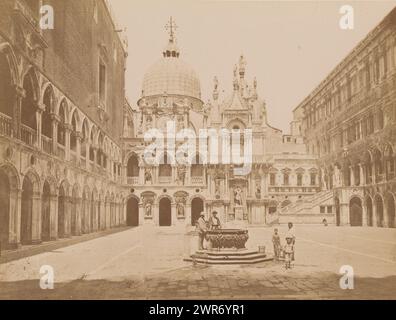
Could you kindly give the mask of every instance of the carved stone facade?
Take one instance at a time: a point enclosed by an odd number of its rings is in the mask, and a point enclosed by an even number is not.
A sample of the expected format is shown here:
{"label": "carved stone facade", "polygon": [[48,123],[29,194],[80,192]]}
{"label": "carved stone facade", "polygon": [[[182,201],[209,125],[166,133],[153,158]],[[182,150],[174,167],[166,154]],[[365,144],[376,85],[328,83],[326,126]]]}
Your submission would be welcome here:
{"label": "carved stone facade", "polygon": [[324,192],[332,193],[337,225],[363,225],[383,227],[396,227],[395,213],[396,189],[396,32],[396,9],[393,9],[384,20],[361,41],[358,45],[330,74],[294,111],[295,122],[300,124],[308,152],[318,158],[318,165],[321,169],[321,186]]}
{"label": "carved stone facade", "polygon": [[[124,72],[126,52],[123,43],[108,25],[113,25],[104,1],[92,1],[86,4],[78,1],[56,1],[56,7],[60,12],[68,10],[76,14],[74,24],[67,23],[62,15],[57,15],[57,25],[63,27],[52,30],[42,30],[37,26],[41,1],[5,0],[0,2],[0,208],[0,240],[3,248],[14,248],[26,244],[59,239],[107,229],[125,224],[125,196],[120,188],[121,174],[121,162],[120,133],[110,125],[121,120],[124,101],[124,84],[114,80],[111,90],[105,87],[107,100],[99,102],[97,85],[99,81],[98,68],[100,59],[106,59],[106,77],[116,76],[120,79]],[[117,111],[110,113],[110,105],[113,101],[120,104]],[[94,42],[103,34],[109,35],[108,42]],[[78,14],[87,15],[82,19],[78,19]],[[110,53],[107,58],[103,56],[106,51]]]}
{"label": "carved stone facade", "polygon": [[[142,95],[136,108],[127,107],[125,113],[129,119],[123,123],[128,125],[124,127],[123,182],[125,190],[132,192],[129,202],[129,208],[141,208],[136,212],[127,210],[127,214],[138,216],[138,219],[131,219],[137,224],[150,223],[156,225],[194,225],[201,211],[205,211],[207,215],[216,210],[221,221],[225,223],[237,220],[242,220],[249,224],[263,225],[278,222],[281,218],[278,213],[281,207],[303,200],[319,191],[319,175],[315,157],[307,153],[297,126],[292,123],[292,134],[286,135],[268,124],[266,104],[257,94],[257,79],[250,83],[245,79],[246,61],[242,55],[230,75],[234,77],[230,96],[221,96],[219,80],[215,77],[212,99],[205,103],[201,100],[199,79],[194,71],[183,61],[173,33],[163,52],[163,57],[150,68],[143,79]],[[170,150],[165,150],[166,159],[160,164],[146,163],[143,155],[149,143],[144,141],[144,134],[152,128],[165,129],[167,121],[175,121],[175,131],[178,132],[182,129],[191,129],[197,138],[200,128],[219,132],[223,129],[238,130],[243,134],[245,129],[252,129],[252,169],[246,174],[235,173],[236,166],[222,162],[222,151],[219,149],[219,164],[214,164],[209,161],[211,154],[197,151],[187,163],[172,162],[174,155]],[[311,215],[303,217],[305,222],[320,222],[324,216],[331,222],[333,215],[324,215]],[[148,192],[152,201],[152,216],[144,215],[145,199]],[[245,153],[243,135],[240,141],[240,150]]]}

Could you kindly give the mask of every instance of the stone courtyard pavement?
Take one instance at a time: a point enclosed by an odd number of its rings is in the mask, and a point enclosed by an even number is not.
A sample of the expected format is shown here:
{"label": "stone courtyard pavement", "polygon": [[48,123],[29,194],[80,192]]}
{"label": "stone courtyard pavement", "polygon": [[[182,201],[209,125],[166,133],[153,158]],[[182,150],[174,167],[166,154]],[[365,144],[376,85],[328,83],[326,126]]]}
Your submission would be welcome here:
{"label": "stone courtyard pavement", "polygon": [[[248,266],[216,266],[194,265],[183,261],[183,257],[189,254],[191,246],[196,240],[185,235],[184,229],[145,227],[130,229],[66,247],[6,263],[0,265],[0,299],[7,299],[396,299],[396,229],[348,227],[333,227],[296,225],[296,261],[292,270],[284,270],[283,263],[274,261]],[[272,253],[271,235],[273,228],[252,228],[248,231],[250,236],[247,246],[254,249],[259,245],[265,245],[268,252]],[[41,290],[39,284],[41,265],[48,265],[53,268],[55,276],[55,286],[53,290]],[[350,265],[354,271],[354,290],[342,290],[339,285],[340,276],[339,271],[342,265]],[[279,227],[282,238],[286,231],[285,226]]]}

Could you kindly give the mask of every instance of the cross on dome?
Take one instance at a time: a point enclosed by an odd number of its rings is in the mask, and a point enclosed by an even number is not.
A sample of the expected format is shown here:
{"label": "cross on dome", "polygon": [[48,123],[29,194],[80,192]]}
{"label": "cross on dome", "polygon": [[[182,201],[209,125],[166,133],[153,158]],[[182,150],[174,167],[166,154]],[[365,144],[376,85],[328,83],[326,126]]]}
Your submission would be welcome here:
{"label": "cross on dome", "polygon": [[176,31],[178,27],[173,19],[172,15],[170,18],[170,19],[166,25],[165,28],[169,33],[170,39],[168,40],[172,43],[174,42],[175,36],[175,31]]}
{"label": "cross on dome", "polygon": [[174,57],[178,58],[180,53],[176,43],[175,34],[175,32],[178,27],[175,22],[172,16],[171,16],[168,22],[165,27],[165,28],[169,33],[169,41],[163,52],[163,56],[166,58],[170,57]]}

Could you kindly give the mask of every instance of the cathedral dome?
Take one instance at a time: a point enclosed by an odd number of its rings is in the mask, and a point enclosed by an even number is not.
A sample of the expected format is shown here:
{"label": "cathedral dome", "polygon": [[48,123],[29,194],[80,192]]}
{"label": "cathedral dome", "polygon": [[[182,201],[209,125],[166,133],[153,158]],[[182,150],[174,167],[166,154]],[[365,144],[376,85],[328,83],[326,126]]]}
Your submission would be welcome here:
{"label": "cathedral dome", "polygon": [[162,58],[149,68],[144,77],[142,89],[142,97],[156,96],[165,94],[172,95],[180,95],[199,99],[201,98],[200,81],[195,71],[181,59],[177,56],[168,56],[165,54],[163,58]]}
{"label": "cathedral dome", "polygon": [[176,95],[194,98],[200,100],[201,98],[200,81],[195,71],[179,57],[180,53],[174,35],[174,31],[176,27],[171,17],[170,24],[166,27],[170,30],[170,37],[168,42],[163,51],[163,57],[148,69],[143,79],[142,94],[142,98],[156,96],[160,96],[165,94],[170,95]]}

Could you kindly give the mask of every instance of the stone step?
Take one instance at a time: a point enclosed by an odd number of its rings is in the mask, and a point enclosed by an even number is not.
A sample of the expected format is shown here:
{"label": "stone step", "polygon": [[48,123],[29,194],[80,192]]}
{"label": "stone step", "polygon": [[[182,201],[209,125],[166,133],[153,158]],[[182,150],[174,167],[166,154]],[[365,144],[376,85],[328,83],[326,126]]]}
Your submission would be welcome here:
{"label": "stone step", "polygon": [[199,258],[194,259],[190,258],[184,259],[185,261],[194,262],[199,264],[216,265],[225,265],[246,264],[253,264],[270,261],[274,259],[271,257],[260,257],[262,258],[257,258],[244,260],[238,259],[229,259],[223,260],[225,259],[219,260],[215,260]]}
{"label": "stone step", "polygon": [[268,257],[264,254],[254,253],[256,254],[252,254],[241,256],[237,256],[224,254],[222,255],[208,255],[198,254],[194,254],[190,257],[197,259],[216,260],[249,260],[261,258],[265,258]]}
{"label": "stone step", "polygon": [[[225,256],[223,255],[232,256],[238,256],[236,257],[242,256],[246,256],[254,254],[258,254],[259,252],[256,250],[249,250],[245,249],[241,250],[229,250],[223,249],[221,250],[199,250],[195,252],[196,255],[200,255],[217,256]],[[260,254],[264,254],[262,253],[260,253]]]}

